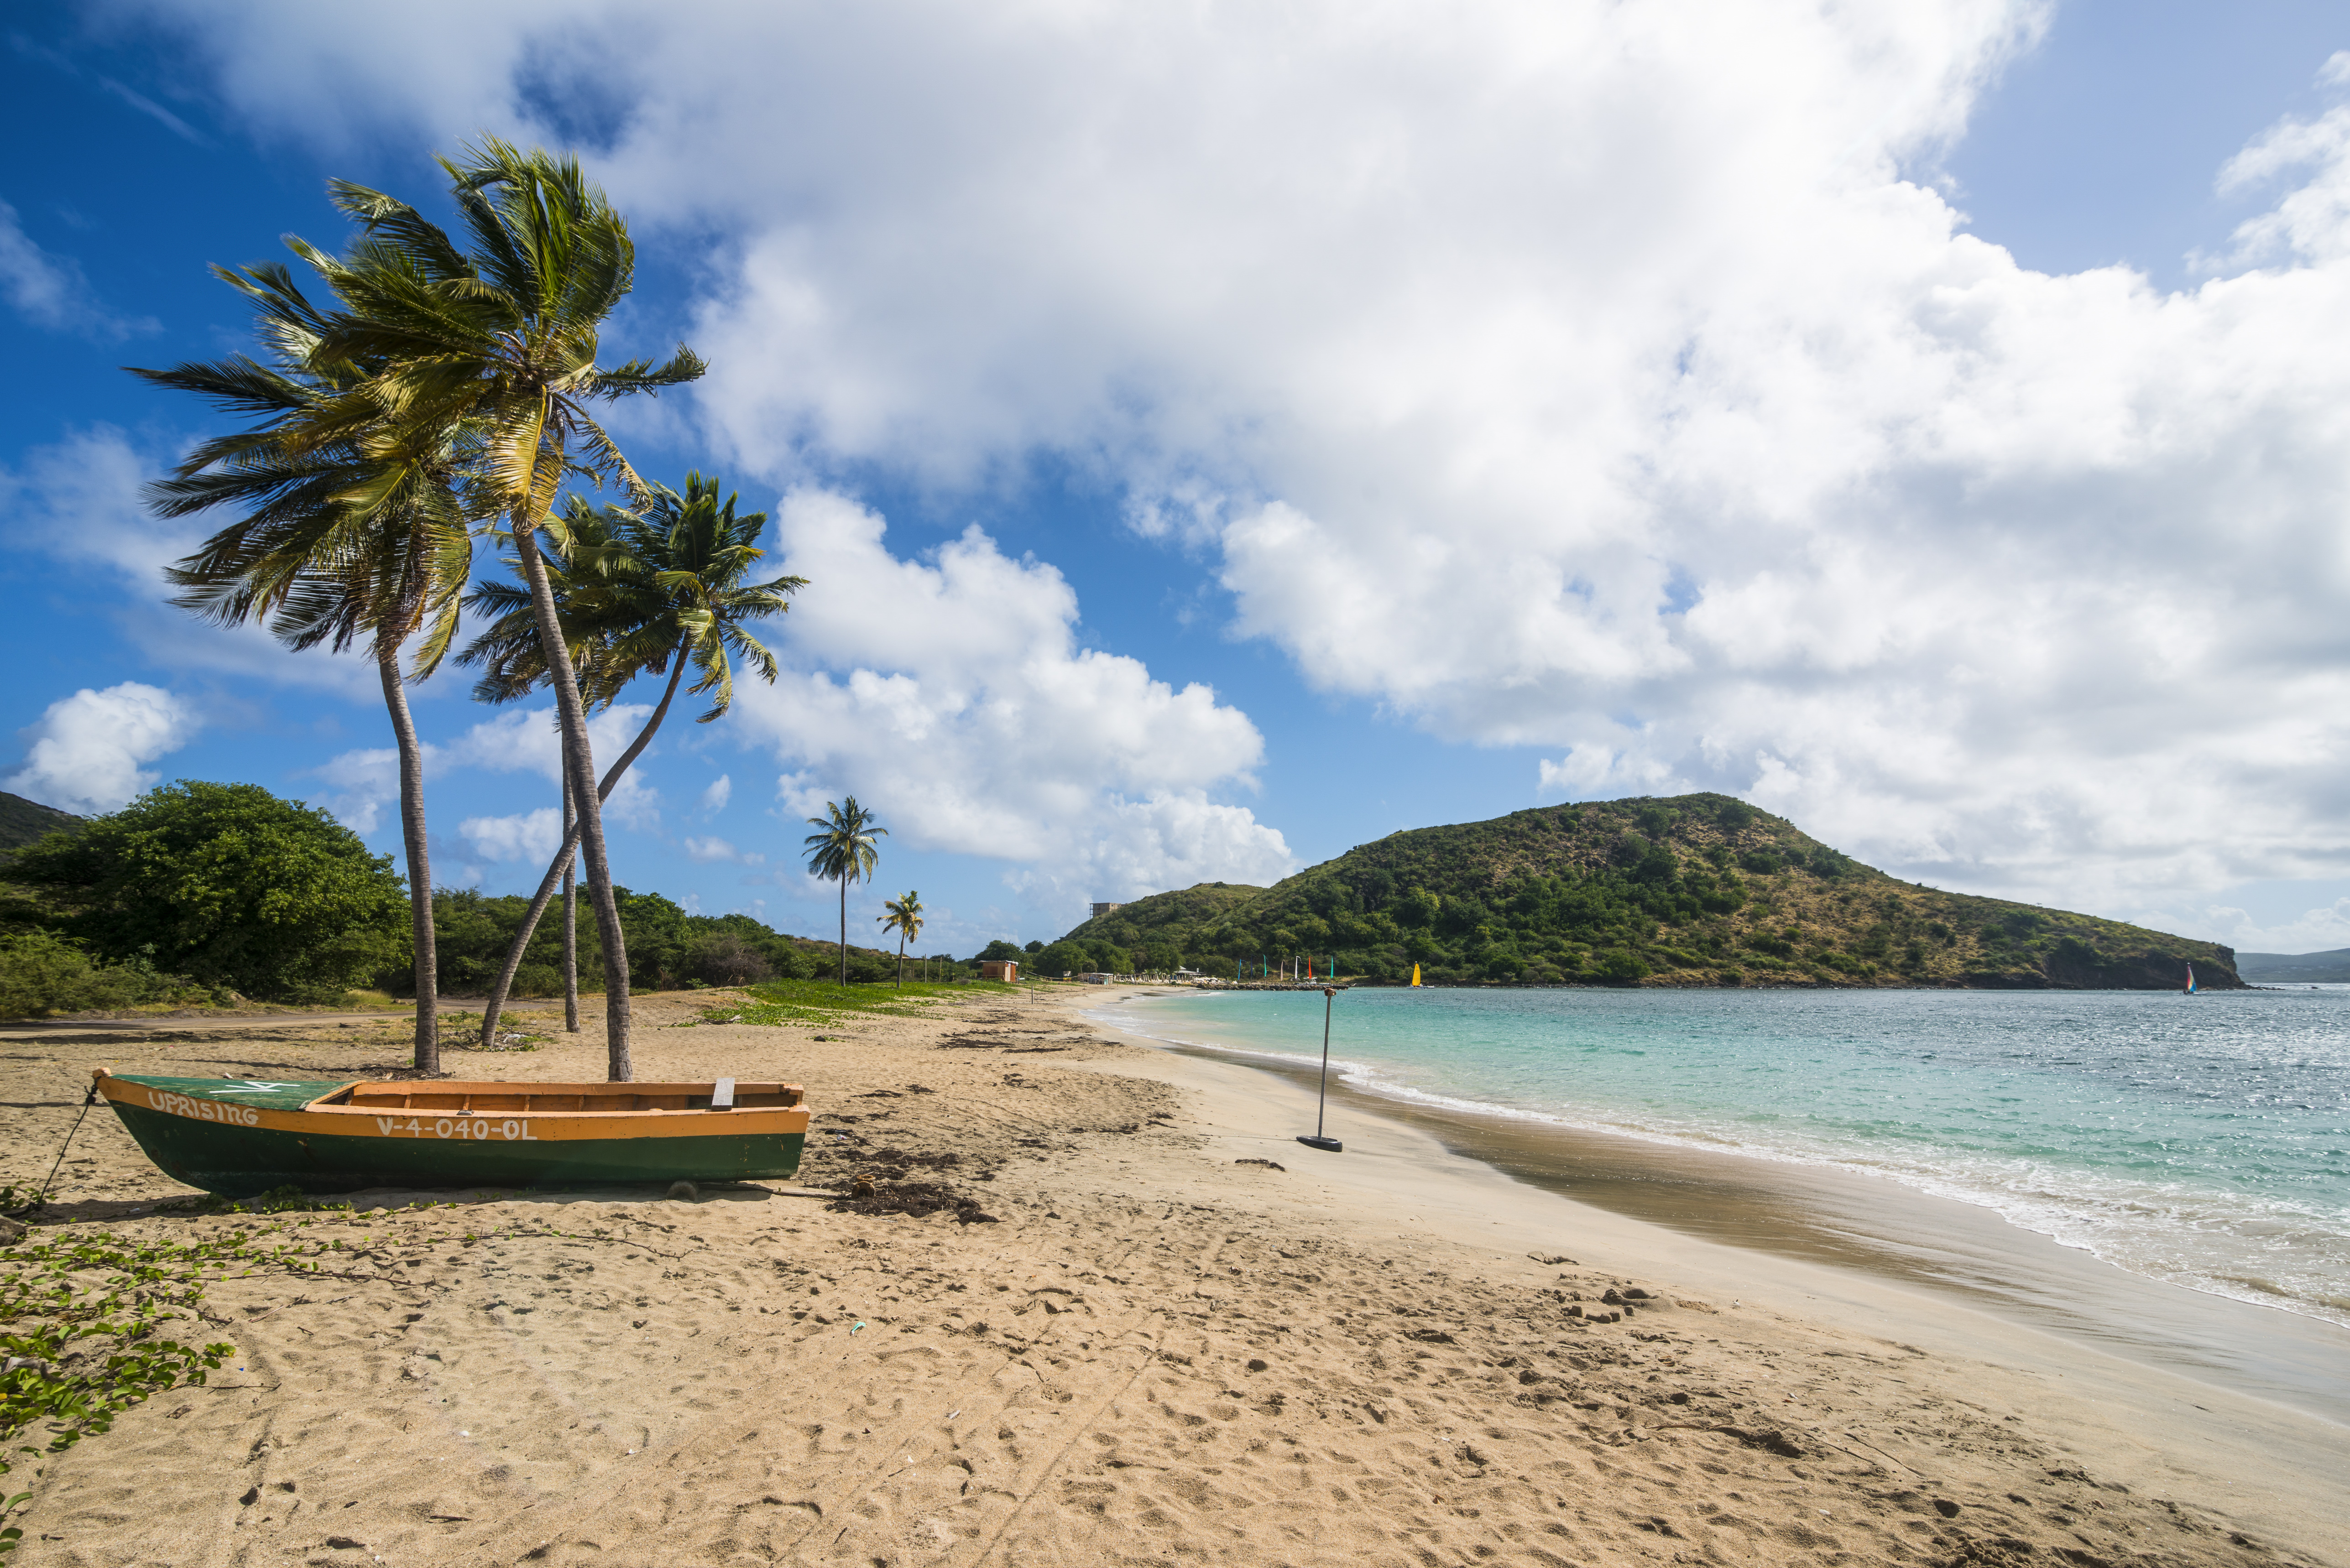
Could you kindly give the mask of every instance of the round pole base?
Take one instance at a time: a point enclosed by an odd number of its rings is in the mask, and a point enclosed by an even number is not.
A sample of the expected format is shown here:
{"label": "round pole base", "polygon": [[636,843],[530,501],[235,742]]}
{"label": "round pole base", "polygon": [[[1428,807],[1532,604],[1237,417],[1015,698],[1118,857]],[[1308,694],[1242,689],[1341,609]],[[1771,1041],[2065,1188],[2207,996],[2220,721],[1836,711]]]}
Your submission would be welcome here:
{"label": "round pole base", "polygon": [[1309,1147],[1334,1153],[1343,1151],[1343,1143],[1337,1139],[1316,1136],[1299,1135],[1295,1141]]}

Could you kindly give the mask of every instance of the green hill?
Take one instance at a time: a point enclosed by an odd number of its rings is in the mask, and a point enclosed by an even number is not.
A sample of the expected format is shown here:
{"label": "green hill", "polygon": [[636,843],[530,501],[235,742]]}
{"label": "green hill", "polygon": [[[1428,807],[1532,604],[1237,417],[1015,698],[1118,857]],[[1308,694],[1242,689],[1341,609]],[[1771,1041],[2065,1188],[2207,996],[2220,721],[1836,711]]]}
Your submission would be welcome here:
{"label": "green hill", "polygon": [[1246,976],[1297,952],[1336,961],[1341,975],[1404,981],[1416,961],[1431,982],[2153,989],[2182,986],[2189,961],[2206,988],[2241,987],[2230,949],[2093,917],[1905,884],[1817,842],[1787,822],[1726,795],[1707,794],[1534,808],[1489,821],[1399,832],[1261,890],[1213,883],[1141,899],[1078,926],[1032,961],[1037,972],[1172,968],[1178,961]]}
{"label": "green hill", "polygon": [[2282,983],[2335,983],[2350,981],[2350,948],[2294,955],[2249,952],[2238,954],[2238,972],[2248,981],[2258,984]]}
{"label": "green hill", "polygon": [[10,793],[0,791],[0,852],[20,848],[52,832],[78,826],[84,819]]}
{"label": "green hill", "polygon": [[1160,945],[1170,941],[1184,947],[1195,930],[1213,925],[1269,891],[1261,886],[1218,883],[1200,883],[1190,888],[1151,895],[1118,907],[1116,910],[1079,926],[1070,936],[1120,933],[1115,940],[1122,947]]}

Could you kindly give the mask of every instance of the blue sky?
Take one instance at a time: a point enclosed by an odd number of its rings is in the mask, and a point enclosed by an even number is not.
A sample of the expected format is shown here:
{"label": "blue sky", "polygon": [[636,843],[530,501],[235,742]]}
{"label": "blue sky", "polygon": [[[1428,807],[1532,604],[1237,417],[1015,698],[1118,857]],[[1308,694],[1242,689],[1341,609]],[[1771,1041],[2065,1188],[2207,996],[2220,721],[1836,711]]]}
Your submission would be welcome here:
{"label": "blue sky", "polygon": [[[281,233],[338,244],[331,174],[435,202],[431,154],[484,130],[579,150],[633,219],[641,281],[609,337],[614,356],[691,342],[714,364],[704,384],[618,421],[641,472],[715,471],[775,518],[775,556],[815,580],[775,639],[786,677],[714,726],[671,725],[619,808],[614,860],[627,884],[816,933],[830,899],[794,869],[803,815],[852,790],[894,829],[873,896],[920,888],[941,949],[1057,935],[1087,902],[1205,879],[1265,880],[1392,830],[1569,798],[1728,788],[1904,877],[2105,912],[2261,948],[2350,944],[2350,840],[2342,830],[2344,369],[2310,348],[2350,312],[2350,23],[2326,5],[1921,5],[1871,20],[1788,5],[1658,5],[1354,18],[1346,8],[1014,17],[987,11],[480,4],[372,16],[258,5],[229,16],[165,1],[47,10],[9,34],[0,324],[14,364],[0,487],[8,533],[5,786],[88,811],[159,777],[241,778],[328,805],[389,851],[382,709],[366,668],[198,626],[164,603],[154,575],[196,532],[143,519],[136,489],[215,423],[120,371],[242,348],[244,318],[205,265],[278,255]],[[543,724],[475,705],[454,672],[417,688],[440,881],[525,888],[554,787]]]}

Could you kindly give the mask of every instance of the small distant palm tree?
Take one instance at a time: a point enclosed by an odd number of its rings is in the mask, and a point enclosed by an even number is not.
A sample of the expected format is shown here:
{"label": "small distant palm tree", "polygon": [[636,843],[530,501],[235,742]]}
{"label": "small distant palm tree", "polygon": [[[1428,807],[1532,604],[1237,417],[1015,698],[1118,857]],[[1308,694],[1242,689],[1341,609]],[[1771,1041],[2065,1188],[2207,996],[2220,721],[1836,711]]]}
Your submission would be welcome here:
{"label": "small distant palm tree", "polygon": [[[659,483],[648,485],[648,504],[633,510],[567,497],[560,517],[545,524],[544,566],[586,711],[609,707],[639,675],[669,673],[666,688],[647,723],[598,784],[598,802],[606,799],[661,725],[689,665],[699,673],[692,693],[711,693],[711,707],[696,720],[708,724],[729,711],[733,691],[731,653],[770,684],[777,676],[775,656],[744,628],[751,619],[788,612],[790,596],[806,584],[795,575],[753,584],[744,580],[764,554],[755,544],[767,521],[764,513],[737,514],[738,494],[720,498],[720,481],[690,472],[682,495]],[[458,657],[461,663],[487,669],[473,695],[493,704],[525,697],[549,680],[536,607],[529,590],[514,583],[483,583],[464,600],[468,607],[499,618]],[[560,879],[565,890],[567,1018],[576,1018],[576,941],[569,887],[579,830],[566,788],[566,836],[519,928],[484,1015],[481,1036],[487,1045],[530,940]]]}
{"label": "small distant palm tree", "polygon": [[[455,630],[460,597],[471,569],[473,522],[462,480],[478,450],[477,431],[463,422],[401,439],[380,424],[350,419],[336,440],[309,441],[289,435],[365,380],[367,367],[320,368],[315,351],[331,319],[306,298],[285,265],[265,263],[241,270],[213,269],[253,304],[265,354],[131,372],[156,385],[194,393],[229,410],[261,418],[256,427],[200,444],[171,475],[148,486],[149,505],[170,519],[224,508],[244,514],[165,572],[181,607],[224,626],[260,620],[288,647],[343,651],[364,641],[375,663],[398,746],[401,817],[411,893],[416,1068],[439,1071],[435,930],[423,793],[423,758],[403,688],[436,669]],[[401,648],[421,631],[424,638],[407,677],[401,671]]]}
{"label": "small distant palm tree", "polygon": [[804,838],[804,852],[811,873],[819,877],[840,882],[840,984],[847,986],[846,892],[849,881],[869,878],[879,860],[875,839],[888,833],[850,794],[843,803],[827,803],[827,817],[806,819],[819,831]]}
{"label": "small distant palm tree", "polygon": [[898,990],[903,987],[905,950],[909,941],[919,935],[924,924],[923,909],[917,891],[909,890],[900,899],[885,901],[885,916],[876,918],[887,931],[894,929],[899,933]]}

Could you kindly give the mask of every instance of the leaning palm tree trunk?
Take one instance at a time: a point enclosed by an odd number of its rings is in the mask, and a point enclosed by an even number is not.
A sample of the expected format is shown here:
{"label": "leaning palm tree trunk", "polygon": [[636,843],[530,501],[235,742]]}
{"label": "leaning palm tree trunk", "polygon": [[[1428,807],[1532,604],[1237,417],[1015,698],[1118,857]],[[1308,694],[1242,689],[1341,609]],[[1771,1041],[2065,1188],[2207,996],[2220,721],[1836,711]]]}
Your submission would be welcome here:
{"label": "leaning palm tree trunk", "polygon": [[415,1002],[414,1064],[419,1072],[440,1072],[437,1023],[437,960],[432,880],[424,808],[422,757],[403,690],[397,642],[380,635],[375,642],[379,672],[398,745],[403,837],[410,880]]}
{"label": "leaning palm tree trunk", "polygon": [[[565,770],[566,836],[526,910],[484,1013],[481,1040],[484,1048],[494,1042],[496,1024],[537,924],[559,884],[566,900],[565,961],[567,1027],[577,1031],[577,995],[576,912],[573,869],[585,821],[575,811],[568,766]],[[682,649],[659,705],[629,748],[606,774],[595,793],[598,805],[608,796],[621,776],[644,750],[664,720],[685,669]]]}
{"label": "leaning palm tree trunk", "polygon": [[[566,1029],[568,1033],[579,1032],[577,970],[576,858],[574,841],[576,812],[567,771],[563,777],[562,795],[565,844],[561,860],[564,921],[562,938],[562,973],[565,995]],[[521,945],[527,945],[527,936]]]}
{"label": "leaning palm tree trunk", "polygon": [[840,984],[844,987],[848,983],[847,971],[846,910],[846,888],[849,879],[845,873],[840,879],[840,940],[839,961]]}
{"label": "leaning palm tree trunk", "polygon": [[516,516],[513,534],[537,619],[563,736],[563,766],[579,806],[579,835],[590,897],[596,911],[604,957],[608,1080],[619,1083],[631,1080],[630,1033],[631,1014],[626,948],[611,879],[584,708],[563,635],[551,587],[531,523]]}

